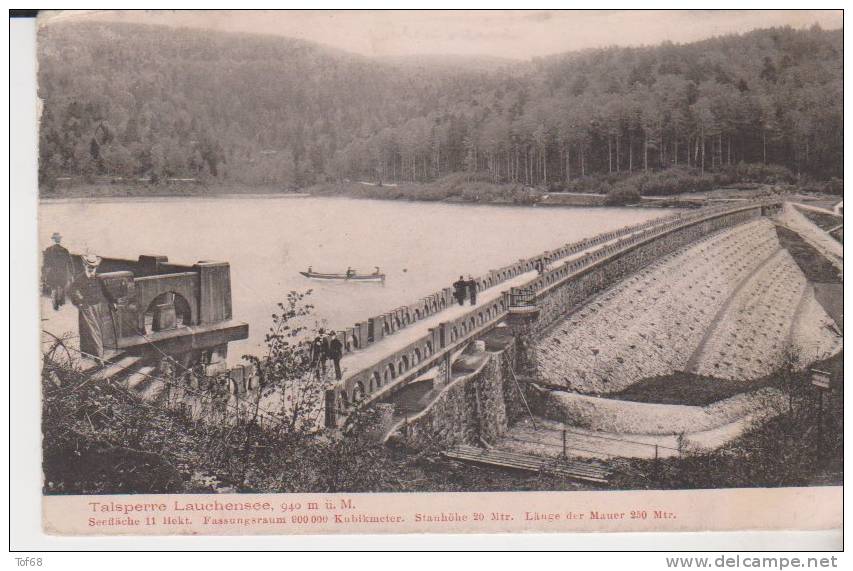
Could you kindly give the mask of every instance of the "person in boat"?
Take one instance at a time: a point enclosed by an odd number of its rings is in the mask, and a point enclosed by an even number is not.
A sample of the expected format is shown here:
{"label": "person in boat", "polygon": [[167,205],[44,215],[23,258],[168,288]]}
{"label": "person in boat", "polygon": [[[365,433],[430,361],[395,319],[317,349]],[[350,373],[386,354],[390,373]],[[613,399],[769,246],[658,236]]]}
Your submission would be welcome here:
{"label": "person in boat", "polygon": [[373,275],[376,276],[380,275],[380,268],[377,266],[376,265],[374,270]]}
{"label": "person in boat", "polygon": [[470,274],[467,281],[465,282],[469,299],[472,306],[477,304],[477,283]]}
{"label": "person in boat", "polygon": [[355,276],[355,270],[354,270],[350,267],[348,267],[346,273],[346,278],[349,279]]}
{"label": "person in boat", "polygon": [[42,275],[52,300],[52,305],[55,312],[66,303],[66,290],[73,280],[73,268],[71,255],[67,249],[61,245],[61,236],[58,232],[54,232],[51,237],[54,243],[43,252],[43,268]]}
{"label": "person in boat", "polygon": [[325,334],[325,330],[321,327],[312,343],[311,350],[311,365],[315,372],[316,378],[319,380],[321,376],[325,377],[326,373],[326,364],[329,354],[329,341]]}
{"label": "person in boat", "polygon": [[343,345],[336,334],[332,331],[330,331],[328,345],[329,347],[328,354],[334,365],[336,380],[341,380],[342,376],[340,365],[343,349]]}
{"label": "person in boat", "polygon": [[459,280],[453,283],[454,291],[454,296],[460,306],[464,305],[465,298],[467,285],[464,277],[460,275]]}
{"label": "person in boat", "polygon": [[69,297],[71,301],[78,309],[79,348],[82,353],[100,360],[105,355],[105,346],[115,345],[115,330],[111,327],[112,319],[110,311],[115,309],[115,301],[97,274],[97,269],[101,262],[101,258],[93,254],[88,254],[81,257],[84,264],[84,273],[76,278],[69,289]]}

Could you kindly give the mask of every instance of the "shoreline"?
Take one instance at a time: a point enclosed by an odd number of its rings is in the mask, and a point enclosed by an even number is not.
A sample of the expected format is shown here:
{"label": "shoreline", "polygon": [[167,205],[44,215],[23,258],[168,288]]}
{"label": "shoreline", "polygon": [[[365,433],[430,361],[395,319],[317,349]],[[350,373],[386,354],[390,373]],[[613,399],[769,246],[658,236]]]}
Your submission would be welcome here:
{"label": "shoreline", "polygon": [[276,199],[283,198],[287,199],[308,198],[312,196],[308,193],[294,192],[283,192],[279,193],[265,192],[255,193],[221,193],[199,194],[155,194],[151,195],[131,194],[100,195],[94,196],[44,197],[40,196],[38,200],[40,204],[59,204],[84,202],[95,203],[111,202],[116,200],[140,202],[157,202],[184,199],[219,200],[252,199]]}
{"label": "shoreline", "polygon": [[744,201],[766,194],[790,194],[801,202],[836,203],[839,197],[806,191],[799,188],[777,189],[742,189],[722,187],[700,192],[687,190],[679,194],[655,196],[641,196],[639,201],[625,204],[611,204],[606,194],[558,191],[547,191],[546,189],[477,182],[463,184],[456,182],[449,188],[441,187],[439,183],[386,185],[382,187],[361,182],[323,183],[291,190],[268,186],[227,185],[215,184],[211,186],[201,184],[185,185],[123,186],[116,184],[72,184],[57,192],[39,192],[38,200],[40,204],[107,203],[116,201],[161,202],[198,199],[209,200],[320,198],[340,198],[387,201],[402,203],[427,203],[511,207],[668,209],[679,210],[701,207],[712,203]]}
{"label": "shoreline", "polygon": [[[296,191],[266,190],[262,188],[244,192],[207,187],[202,191],[194,188],[190,191],[172,190],[166,187],[110,189],[108,184],[101,187],[94,186],[99,191],[88,193],[82,191],[90,186],[68,186],[68,194],[39,192],[38,200],[40,204],[107,203],[116,201],[151,202],[164,202],[183,199],[218,200],[322,198],[339,198],[406,203],[432,203],[436,204],[511,207],[564,208],[651,208],[682,209],[698,206],[693,199],[681,200],[677,197],[666,197],[661,199],[647,200],[632,204],[614,205],[605,203],[606,195],[589,193],[567,193],[538,191],[537,201],[516,201],[501,199],[492,200],[488,199],[467,200],[455,197],[430,199],[413,194],[405,196],[380,196],[360,194],[344,190],[333,192],[325,191],[312,186]],[[396,190],[402,187],[387,187]],[[571,200],[560,200],[564,196]]]}
{"label": "shoreline", "polygon": [[265,200],[282,199],[305,199],[309,198],[328,199],[339,199],[390,202],[409,204],[422,203],[461,206],[494,207],[509,207],[551,209],[648,209],[682,210],[699,207],[694,203],[686,202],[679,204],[657,204],[649,202],[621,205],[599,204],[520,203],[500,201],[426,200],[421,199],[387,198],[356,196],[345,194],[316,194],[300,192],[301,193],[238,193],[199,195],[154,195],[150,196],[132,195],[104,195],[89,197],[83,196],[38,198],[39,205],[75,204],[104,204],[114,202],[133,202],[144,203],[167,202],[198,199],[199,201],[257,199]]}

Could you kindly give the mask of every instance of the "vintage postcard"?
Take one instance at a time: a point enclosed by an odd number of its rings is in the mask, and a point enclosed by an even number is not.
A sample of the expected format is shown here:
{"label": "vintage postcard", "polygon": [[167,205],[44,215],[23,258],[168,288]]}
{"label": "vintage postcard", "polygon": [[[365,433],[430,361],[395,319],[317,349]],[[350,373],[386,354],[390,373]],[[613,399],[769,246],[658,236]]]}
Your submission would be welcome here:
{"label": "vintage postcard", "polygon": [[841,528],[843,468],[843,14],[839,11],[709,11],[102,11],[42,13],[38,21],[40,325],[43,530],[56,535],[283,534],[824,530]]}

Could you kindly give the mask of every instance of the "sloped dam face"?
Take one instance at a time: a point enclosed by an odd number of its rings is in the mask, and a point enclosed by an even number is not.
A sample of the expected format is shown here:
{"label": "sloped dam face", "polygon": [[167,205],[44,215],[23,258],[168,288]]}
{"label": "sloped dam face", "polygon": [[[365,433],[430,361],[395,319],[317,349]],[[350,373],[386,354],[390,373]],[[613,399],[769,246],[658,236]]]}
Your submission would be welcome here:
{"label": "sloped dam face", "polygon": [[841,349],[841,340],[828,326],[832,321],[815,298],[813,289],[789,253],[780,244],[772,221],[761,218],[710,236],[647,267],[588,302],[546,334],[539,343],[539,372],[544,384],[590,395],[615,394],[646,378],[684,372],[730,380],[748,381],[767,375],[779,366],[791,346],[815,361]]}
{"label": "sloped dam face", "polygon": [[618,448],[621,455],[647,457],[670,454],[681,447],[711,449],[726,443],[754,423],[780,412],[784,405],[781,392],[766,386],[792,353],[799,356],[801,366],[829,357],[842,349],[842,339],[834,322],[815,297],[815,289],[787,249],[781,245],[773,221],[761,217],[707,237],[652,264],[594,298],[553,327],[539,342],[539,380],[551,389],[540,394],[538,412],[569,430],[586,432],[589,455],[596,456],[596,437],[630,438],[634,444]]}
{"label": "sloped dam face", "polygon": [[558,457],[567,441],[570,455],[605,458],[616,456],[650,457],[671,455],[687,449],[717,448],[741,434],[750,425],[777,414],[784,405],[781,393],[766,385],[792,352],[800,355],[801,367],[841,351],[842,341],[838,327],[815,296],[815,288],[778,237],[776,224],[768,217],[755,217],[711,232],[681,248],[660,257],[594,295],[553,321],[537,338],[537,382],[524,390],[535,419],[530,419],[504,361],[515,346],[493,347],[491,362],[446,390],[435,408],[424,413],[409,428],[409,434],[439,436],[451,443],[484,439],[503,450]]}

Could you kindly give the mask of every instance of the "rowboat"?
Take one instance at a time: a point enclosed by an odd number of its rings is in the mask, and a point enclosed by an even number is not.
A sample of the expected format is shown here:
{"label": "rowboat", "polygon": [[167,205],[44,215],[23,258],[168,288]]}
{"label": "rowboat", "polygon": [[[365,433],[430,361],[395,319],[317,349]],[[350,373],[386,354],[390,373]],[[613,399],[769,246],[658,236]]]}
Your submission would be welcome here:
{"label": "rowboat", "polygon": [[335,273],[328,273],[316,272],[309,268],[309,271],[300,271],[299,273],[307,278],[320,280],[333,281],[373,282],[384,282],[385,278],[385,274],[377,271],[371,274],[359,274],[355,272]]}

